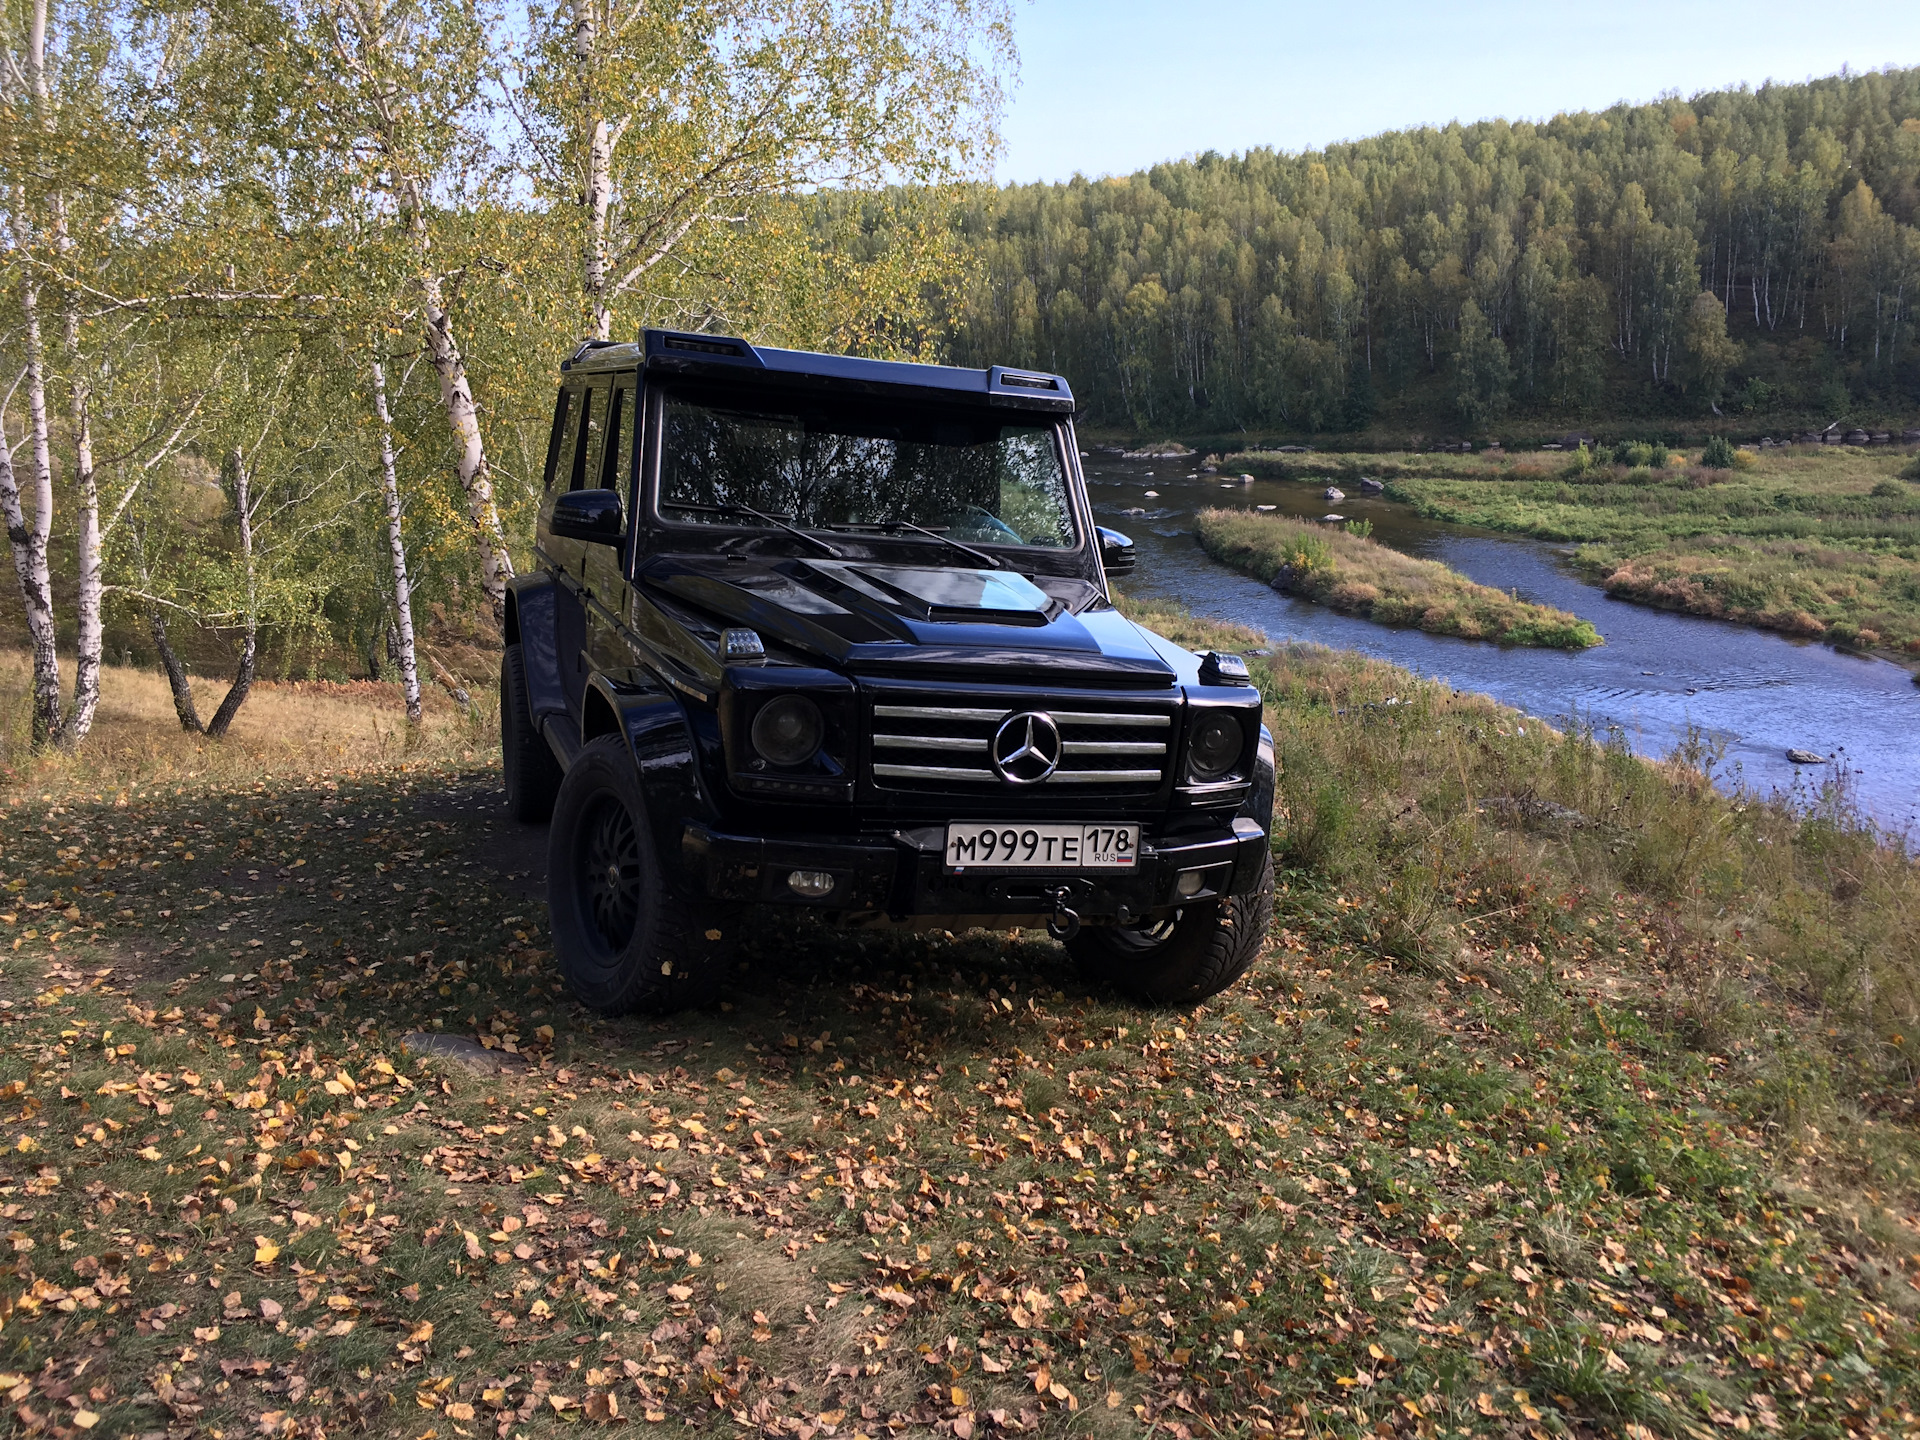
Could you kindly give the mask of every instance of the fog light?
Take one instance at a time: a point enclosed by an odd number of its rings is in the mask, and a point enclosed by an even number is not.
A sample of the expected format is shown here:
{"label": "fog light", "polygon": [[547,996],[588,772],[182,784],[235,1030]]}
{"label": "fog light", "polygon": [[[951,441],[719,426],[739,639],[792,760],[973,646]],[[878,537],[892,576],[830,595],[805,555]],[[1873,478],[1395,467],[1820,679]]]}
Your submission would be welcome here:
{"label": "fog light", "polygon": [[830,894],[835,887],[836,881],[833,873],[814,870],[794,870],[787,878],[788,887],[797,894],[811,898],[819,898]]}
{"label": "fog light", "polygon": [[1177,894],[1182,897],[1190,897],[1196,894],[1203,888],[1205,881],[1204,871],[1189,871],[1181,873],[1176,884]]}

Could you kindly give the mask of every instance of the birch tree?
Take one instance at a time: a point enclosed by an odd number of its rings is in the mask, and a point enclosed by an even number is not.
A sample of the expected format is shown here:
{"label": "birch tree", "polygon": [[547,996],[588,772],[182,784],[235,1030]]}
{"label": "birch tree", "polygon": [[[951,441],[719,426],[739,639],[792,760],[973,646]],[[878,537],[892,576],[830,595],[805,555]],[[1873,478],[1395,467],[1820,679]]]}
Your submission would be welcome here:
{"label": "birch tree", "polygon": [[[1006,0],[535,0],[527,13],[534,42],[519,96],[538,188],[551,200],[578,256],[580,336],[610,339],[616,306],[637,299],[640,311],[657,314],[665,294],[684,293],[686,274],[711,278],[713,249],[754,237],[749,226],[769,204],[817,187],[873,187],[893,179],[925,186],[981,171],[995,153],[1003,80],[1013,61],[1011,29]],[[682,263],[664,285],[656,273],[672,259]]]}
{"label": "birch tree", "polygon": [[390,565],[397,654],[408,722],[417,727],[422,721],[422,707],[412,610],[411,588],[402,528],[402,506],[397,470],[393,420],[388,401],[385,358],[375,350],[369,363],[377,428],[379,461]]}
{"label": "birch tree", "polygon": [[483,199],[477,188],[489,171],[485,118],[478,109],[490,67],[489,30],[494,17],[464,0],[177,0],[195,28],[195,103],[255,139],[258,187],[280,194],[278,220],[288,233],[321,246],[313,262],[333,274],[342,289],[332,317],[345,333],[358,333],[370,310],[385,314],[391,298],[383,287],[391,264],[403,266],[412,314],[438,385],[453,473],[463,498],[484,593],[498,620],[513,568],[495,498],[484,418],[460,328],[461,298],[473,256],[462,259],[459,222]]}
{"label": "birch tree", "polygon": [[347,125],[363,137],[376,170],[369,173],[388,196],[410,248],[423,341],[437,380],[453,446],[455,471],[466,500],[480,567],[480,583],[498,623],[505,619],[505,586],[514,573],[496,503],[479,410],[456,328],[450,291],[459,278],[446,272],[436,246],[435,188],[453,184],[452,171],[476,143],[467,125],[487,69],[486,16],[473,7],[444,0],[392,4],[387,0],[317,0],[316,27],[305,25],[297,10],[289,15],[311,37],[322,72],[334,92],[325,102],[336,124]]}
{"label": "birch tree", "polygon": [[[0,49],[0,114],[11,277],[17,302],[33,507],[29,517],[17,483],[0,487],[34,652],[34,738],[74,746],[88,734],[98,705],[107,590],[106,550],[139,487],[188,439],[203,394],[181,402],[169,335],[155,350],[154,296],[147,291],[168,252],[164,201],[156,208],[148,66],[159,53],[141,48],[139,18],[104,0],[86,0],[55,10],[49,0],[28,0],[23,26],[8,9],[5,47]],[[62,707],[48,554],[55,503],[54,391],[64,381],[63,479],[74,552],[74,687],[70,706]]]}
{"label": "birch tree", "polygon": [[[42,253],[51,248],[70,249],[66,199],[54,177],[61,148],[58,39],[51,50],[49,0],[29,0],[24,20],[12,6],[6,10],[7,44],[0,62],[0,133],[4,133],[10,259],[20,312],[19,341],[27,411],[26,438],[30,446],[32,513],[27,515],[9,456],[0,494],[30,634],[33,658],[32,742],[36,746],[83,736],[92,716],[83,684],[75,698],[75,718],[63,715],[49,557],[54,491],[46,345],[42,319]],[[4,417],[0,415],[0,440],[4,440]]]}

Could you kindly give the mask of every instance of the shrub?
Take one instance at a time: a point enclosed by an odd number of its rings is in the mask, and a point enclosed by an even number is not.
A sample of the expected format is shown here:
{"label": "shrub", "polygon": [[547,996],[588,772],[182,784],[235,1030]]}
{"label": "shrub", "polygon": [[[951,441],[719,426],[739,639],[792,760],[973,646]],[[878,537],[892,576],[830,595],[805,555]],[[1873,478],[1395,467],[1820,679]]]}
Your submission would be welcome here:
{"label": "shrub", "polygon": [[1334,553],[1330,544],[1320,536],[1308,532],[1287,536],[1282,551],[1282,563],[1300,572],[1326,571],[1334,566]]}
{"label": "shrub", "polygon": [[1870,493],[1872,497],[1887,499],[1904,499],[1907,493],[1903,487],[1891,480],[1882,480],[1874,485]]}
{"label": "shrub", "polygon": [[1736,462],[1733,447],[1725,437],[1716,435],[1708,439],[1704,448],[1701,461],[1702,466],[1709,469],[1729,470],[1734,468]]}
{"label": "shrub", "polygon": [[1345,527],[1348,534],[1361,538],[1370,538],[1373,532],[1373,526],[1372,521],[1365,519],[1347,521]]}
{"label": "shrub", "polygon": [[1597,467],[1597,462],[1585,443],[1578,446],[1572,457],[1562,471],[1562,478],[1576,480],[1588,478]]}

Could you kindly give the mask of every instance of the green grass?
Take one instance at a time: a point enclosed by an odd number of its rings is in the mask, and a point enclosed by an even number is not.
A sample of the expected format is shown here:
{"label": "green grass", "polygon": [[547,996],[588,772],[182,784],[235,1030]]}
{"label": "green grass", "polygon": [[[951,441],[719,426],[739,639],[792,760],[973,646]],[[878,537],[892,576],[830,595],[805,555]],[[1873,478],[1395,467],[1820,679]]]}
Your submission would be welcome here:
{"label": "green grass", "polygon": [[1522,601],[1500,590],[1478,584],[1438,562],[1407,556],[1366,536],[1283,517],[1211,508],[1196,515],[1195,535],[1211,557],[1305,599],[1383,623],[1413,626],[1425,631],[1510,644],[1582,649],[1603,643],[1593,625],[1562,610]]}
{"label": "green grass", "polygon": [[[910,1434],[1406,1436],[1905,1436],[1920,1402],[1913,1259],[1920,885],[1911,862],[1850,819],[1843,794],[1803,815],[1712,788],[1697,749],[1663,766],[1356,656],[1291,646],[1253,662],[1280,750],[1277,913],[1267,953],[1246,981],[1204,1008],[1159,1013],[1115,1001],[1037,933],[888,935],[754,921],[725,1006],[664,1021],[596,1018],[555,985],[541,905],[523,876],[542,838],[504,820],[489,764],[351,751],[331,772],[267,754],[253,778],[37,773],[0,813],[0,1210],[11,1232],[0,1341],[10,1423],[23,1431],[98,1418],[93,1433],[552,1435],[617,1416],[637,1434]],[[402,1050],[412,1030],[475,1034],[524,1053],[527,1069],[480,1076]],[[1131,611],[1186,643],[1248,649],[1252,633],[1136,605]]]}
{"label": "green grass", "polygon": [[1907,659],[1920,659],[1920,480],[1920,462],[1900,451],[1824,446],[1739,454],[1732,471],[1681,462],[1658,468],[1576,464],[1566,455],[1230,455],[1223,463],[1258,473],[1304,478],[1373,476],[1388,481],[1388,494],[1431,518],[1579,545],[1576,561],[1617,596],[1814,637]]}

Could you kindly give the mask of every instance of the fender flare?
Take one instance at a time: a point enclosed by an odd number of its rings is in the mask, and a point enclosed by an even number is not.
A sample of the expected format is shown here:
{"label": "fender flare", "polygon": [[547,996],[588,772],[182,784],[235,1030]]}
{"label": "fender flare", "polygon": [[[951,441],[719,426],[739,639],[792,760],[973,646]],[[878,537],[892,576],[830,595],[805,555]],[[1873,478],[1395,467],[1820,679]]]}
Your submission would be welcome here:
{"label": "fender flare", "polygon": [[584,702],[582,743],[612,732],[622,736],[640,782],[656,853],[664,869],[686,881],[693,878],[686,861],[683,841],[690,823],[716,821],[719,817],[702,777],[700,754],[706,743],[718,743],[718,727],[714,717],[692,713],[675,691],[639,671],[621,679],[597,672],[590,678]]}
{"label": "fender flare", "polygon": [[537,724],[548,716],[568,713],[554,643],[554,581],[544,574],[515,577],[508,588],[504,635],[504,644],[520,643],[528,693],[529,708]]}
{"label": "fender flare", "polygon": [[1237,812],[1238,816],[1254,820],[1271,840],[1277,783],[1277,763],[1274,737],[1269,727],[1262,722],[1250,790]]}

